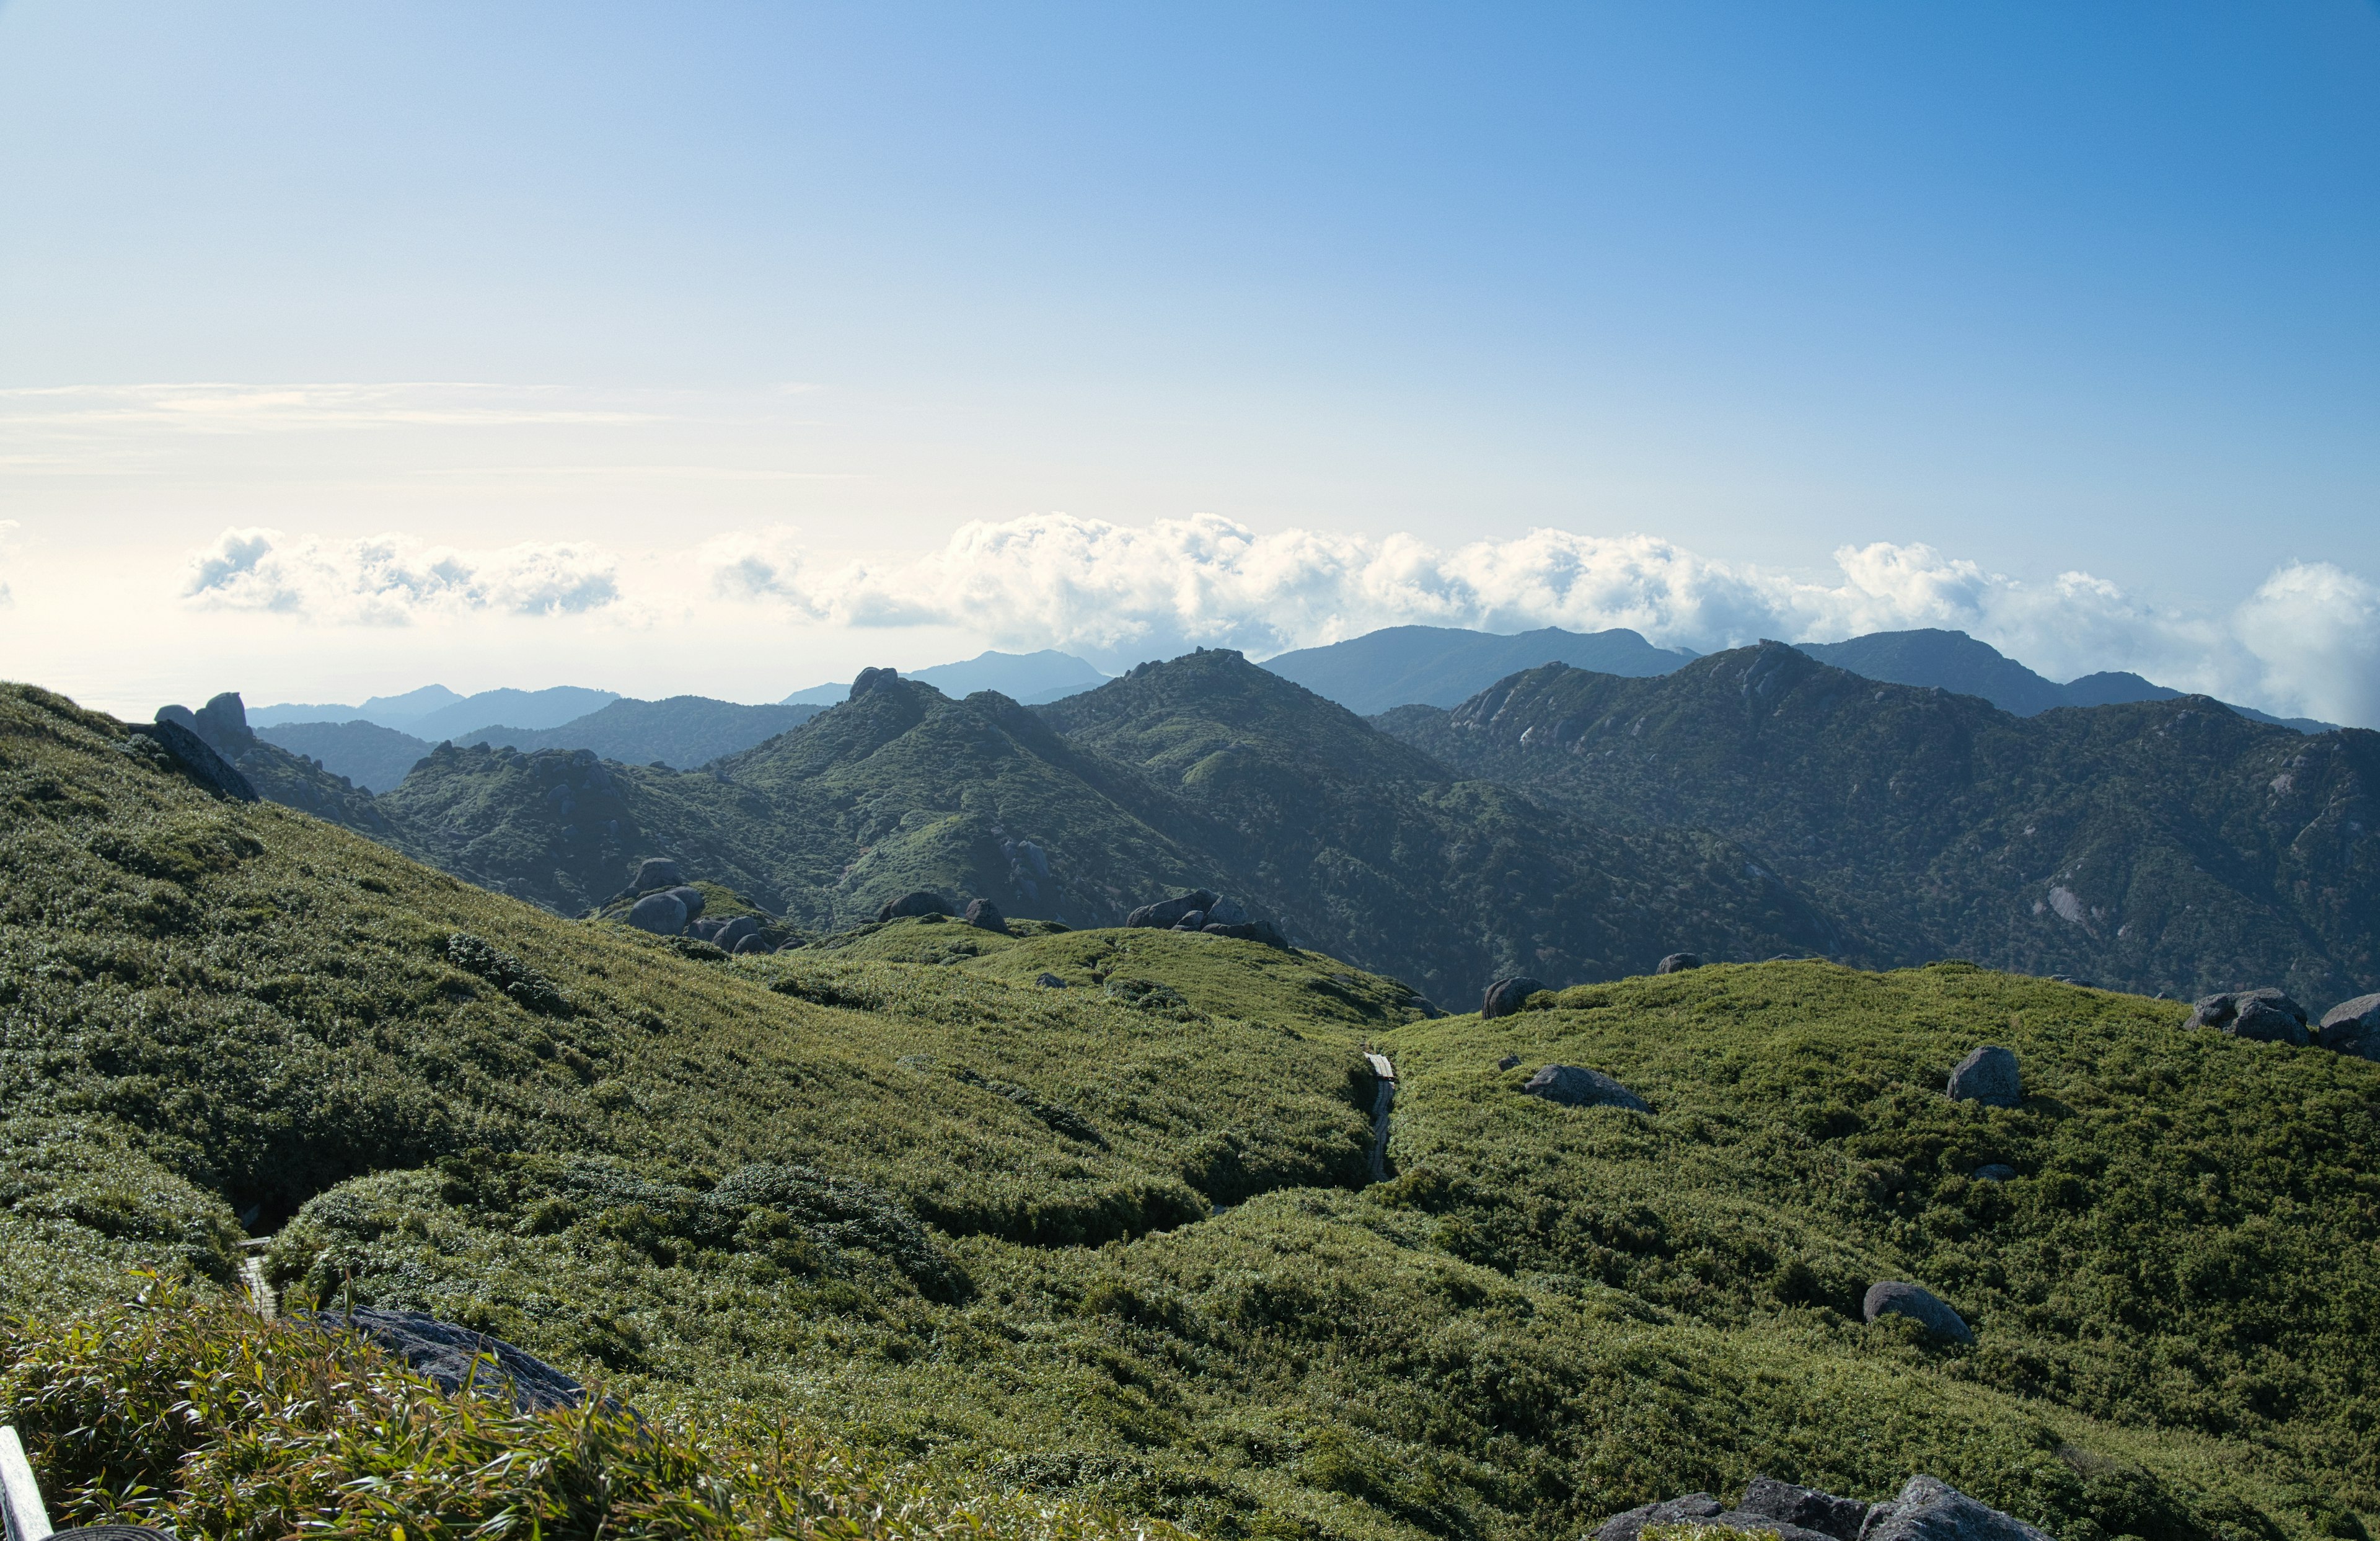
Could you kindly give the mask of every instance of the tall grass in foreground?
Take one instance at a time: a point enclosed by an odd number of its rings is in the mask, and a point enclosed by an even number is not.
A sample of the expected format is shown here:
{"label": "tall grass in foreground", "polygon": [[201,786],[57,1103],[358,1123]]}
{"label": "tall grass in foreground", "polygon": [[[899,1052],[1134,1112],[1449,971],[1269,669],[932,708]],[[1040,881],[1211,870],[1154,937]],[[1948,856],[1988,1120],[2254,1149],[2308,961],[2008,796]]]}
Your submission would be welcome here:
{"label": "tall grass in foreground", "polygon": [[268,1323],[230,1304],[155,1281],[138,1299],[70,1322],[9,1324],[0,1403],[25,1438],[59,1526],[132,1519],[187,1535],[436,1541],[659,1536],[897,1538],[995,1535],[1035,1541],[1170,1541],[1182,1533],[1079,1505],[968,1490],[950,1474],[885,1465],[797,1424],[753,1415],[699,1426],[643,1419],[594,1399],[577,1410],[519,1414],[500,1399],[446,1395],[370,1344],[292,1323]]}

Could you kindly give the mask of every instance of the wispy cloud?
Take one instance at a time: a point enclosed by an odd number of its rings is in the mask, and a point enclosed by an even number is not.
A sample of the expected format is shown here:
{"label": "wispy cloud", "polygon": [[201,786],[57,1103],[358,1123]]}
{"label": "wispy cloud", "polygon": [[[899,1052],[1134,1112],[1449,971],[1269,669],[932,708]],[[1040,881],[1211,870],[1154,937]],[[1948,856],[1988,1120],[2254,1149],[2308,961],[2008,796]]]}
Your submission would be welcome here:
{"label": "wispy cloud", "polygon": [[192,557],[185,572],[181,598],[200,608],[276,613],[337,623],[399,626],[419,619],[482,613],[528,616],[575,614],[602,610],[621,602],[616,559],[601,548],[581,544],[532,542],[480,552],[431,544],[396,534],[340,541],[261,528],[233,528]]}
{"label": "wispy cloud", "polygon": [[1713,559],[1646,535],[1589,536],[1551,528],[1442,550],[1405,535],[1369,537],[1293,529],[1267,534],[1211,515],[1130,527],[1062,515],[964,525],[939,549],[891,559],[820,565],[787,528],[721,535],[699,552],[716,595],[784,607],[810,621],[857,626],[960,625],[1002,646],[1074,648],[1111,666],[1195,645],[1233,646],[1260,656],[1410,623],[1513,631],[1552,625],[1583,631],[1628,626],[1658,643],[1710,650],[1758,639],[1826,640],[1877,630],[1934,626],[1968,631],[2057,678],[2104,669],[2131,669],[2172,686],[2356,723],[2380,721],[2380,590],[2327,564],[2283,567],[2235,613],[2204,616],[2157,608],[2088,573],[2069,572],[2046,583],[2024,583],[1925,545],[1882,542],[1838,549],[1835,577],[1822,581]]}
{"label": "wispy cloud", "polygon": [[13,595],[6,580],[12,554],[18,534],[21,527],[18,520],[0,520],[0,608],[13,603]]}
{"label": "wispy cloud", "polygon": [[21,388],[0,391],[0,425],[65,433],[99,433],[135,430],[207,434],[243,434],[401,427],[516,427],[528,425],[615,426],[666,421],[673,415],[651,406],[602,402],[568,389],[460,382],[264,383],[212,382],[142,383]]}

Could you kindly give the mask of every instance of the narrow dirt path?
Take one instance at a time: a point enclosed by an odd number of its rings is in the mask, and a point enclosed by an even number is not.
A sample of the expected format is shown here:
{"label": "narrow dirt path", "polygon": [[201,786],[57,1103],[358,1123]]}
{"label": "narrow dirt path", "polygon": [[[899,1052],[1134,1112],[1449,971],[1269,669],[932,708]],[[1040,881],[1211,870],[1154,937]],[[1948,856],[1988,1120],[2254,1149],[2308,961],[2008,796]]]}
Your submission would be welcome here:
{"label": "narrow dirt path", "polygon": [[1366,1058],[1376,1078],[1377,1089],[1373,1118],[1373,1134],[1368,1157],[1370,1177],[1373,1182],[1385,1181],[1385,1151],[1390,1131],[1390,1114],[1396,1090],[1396,1074],[1387,1056],[1366,1051]]}
{"label": "narrow dirt path", "polygon": [[253,1239],[240,1243],[244,1255],[240,1266],[240,1272],[248,1292],[251,1307],[267,1321],[277,1317],[277,1296],[270,1284],[265,1269],[263,1253],[270,1244],[270,1239]]}

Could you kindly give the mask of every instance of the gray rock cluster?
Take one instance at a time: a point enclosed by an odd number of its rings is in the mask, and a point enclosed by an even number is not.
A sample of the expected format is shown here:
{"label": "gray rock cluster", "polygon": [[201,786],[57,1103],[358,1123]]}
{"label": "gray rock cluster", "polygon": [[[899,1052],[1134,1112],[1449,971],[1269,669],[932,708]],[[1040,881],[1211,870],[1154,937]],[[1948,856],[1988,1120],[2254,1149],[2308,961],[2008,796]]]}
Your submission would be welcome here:
{"label": "gray rock cluster", "polygon": [[1949,1074],[1947,1090],[1951,1100],[1973,1100],[1991,1106],[2014,1109],[2022,1105],[2022,1091],[2017,1056],[2004,1047],[1986,1045],[1972,1050]]}
{"label": "gray rock cluster", "polygon": [[2315,1024],[2309,1012],[2278,988],[2217,992],[2199,999],[2182,1025],[2185,1028],[2209,1028],[2252,1041],[2282,1043],[2296,1047],[2315,1046],[2343,1054],[2380,1061],[2380,992],[2360,996],[2332,1007]]}
{"label": "gray rock cluster", "polygon": [[1272,923],[1252,917],[1245,907],[1232,899],[1202,889],[1135,908],[1128,913],[1123,925],[1129,928],[1152,928],[1196,932],[1256,941],[1283,951],[1291,950],[1287,940]]}
{"label": "gray rock cluster", "polygon": [[1918,1322],[1930,1337],[1967,1344],[1974,1342],[1973,1333],[1961,1316],[1948,1304],[1918,1284],[1899,1280],[1881,1280],[1871,1285],[1863,1301],[1864,1319],[1872,1324],[1886,1314],[1904,1317]]}
{"label": "gray rock cluster", "polygon": [[1649,1105],[1614,1078],[1603,1073],[1584,1067],[1557,1063],[1545,1065],[1521,1086],[1522,1094],[1573,1108],[1609,1106],[1650,1112]]}
{"label": "gray rock cluster", "polygon": [[1489,985],[1484,993],[1480,1011],[1483,1019],[1491,1019],[1516,1013],[1530,995],[1548,989],[1545,983],[1531,977],[1520,976],[1498,979]]}
{"label": "gray rock cluster", "polygon": [[2249,990],[2220,992],[2198,1000],[2184,1027],[2207,1027],[2253,1041],[2284,1043],[2301,1048],[2311,1041],[2307,1027],[2309,1013],[2277,988],[2266,988]]}
{"label": "gray rock cluster", "polygon": [[640,864],[630,892],[638,894],[625,916],[630,926],[660,936],[686,936],[712,944],[730,953],[764,953],[776,950],[761,933],[768,923],[753,916],[705,917],[706,898],[700,890],[684,881],[680,865],[667,858],[649,858]]}
{"label": "gray rock cluster", "polygon": [[1632,1510],[1609,1519],[1594,1534],[1594,1541],[1637,1541],[1646,1527],[1691,1523],[1771,1534],[1788,1541],[2051,1541],[2045,1532],[1967,1496],[1931,1475],[1912,1476],[1895,1498],[1874,1505],[1763,1476],[1755,1477],[1732,1509],[1707,1493],[1697,1493]]}
{"label": "gray rock cluster", "polygon": [[1682,952],[1667,955],[1660,960],[1655,970],[1656,975],[1667,975],[1692,970],[1702,966],[1703,960],[1696,954]]}

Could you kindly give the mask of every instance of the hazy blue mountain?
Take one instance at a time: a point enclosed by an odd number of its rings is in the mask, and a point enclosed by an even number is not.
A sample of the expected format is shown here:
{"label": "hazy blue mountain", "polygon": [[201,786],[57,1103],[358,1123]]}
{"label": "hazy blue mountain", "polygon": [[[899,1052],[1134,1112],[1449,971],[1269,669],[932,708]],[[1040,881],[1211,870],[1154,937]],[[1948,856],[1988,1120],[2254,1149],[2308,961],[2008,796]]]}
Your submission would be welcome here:
{"label": "hazy blue mountain", "polygon": [[553,728],[532,729],[499,724],[449,735],[455,743],[513,747],[523,751],[590,749],[604,758],[633,764],[662,763],[687,769],[752,747],[807,721],[824,708],[812,704],[747,705],[695,696],[680,696],[654,701],[620,698],[588,715]]}
{"label": "hazy blue mountain", "polygon": [[[996,690],[1023,705],[1045,704],[1100,686],[1111,677],[1081,658],[1050,649],[1026,654],[987,651],[973,659],[902,672],[903,677],[922,681],[955,699],[980,690]],[[812,686],[787,696],[783,704],[834,705],[848,697],[849,681]]]}
{"label": "hazy blue mountain", "polygon": [[431,685],[399,695],[369,698],[361,706],[332,703],[284,703],[251,709],[247,718],[252,729],[291,722],[340,723],[359,720],[389,727],[404,727],[446,706],[461,702],[466,698],[442,686]]}
{"label": "hazy blue mountain", "polygon": [[428,741],[370,721],[280,722],[261,726],[249,719],[256,737],[298,756],[313,758],[331,773],[347,778],[358,786],[376,794],[392,790],[432,746]]}
{"label": "hazy blue mountain", "polygon": [[534,691],[504,688],[481,692],[436,710],[409,724],[393,723],[433,744],[494,722],[525,731],[555,728],[585,717],[621,698],[617,692],[572,686],[558,686]]}
{"label": "hazy blue mountain", "polygon": [[1386,628],[1334,644],[1282,653],[1262,663],[1265,669],[1365,716],[1416,702],[1450,708],[1511,673],[1555,661],[1602,673],[1639,678],[1670,673],[1695,656],[1691,650],[1657,649],[1636,632],[1622,628],[1583,635],[1552,626],[1509,637],[1455,628],[1413,625]]}
{"label": "hazy blue mountain", "polygon": [[[1823,662],[1879,682],[1936,687],[1981,698],[2015,715],[2029,716],[2060,706],[2084,707],[2172,700],[2184,694],[2128,672],[2098,672],[2060,686],[1961,631],[1925,628],[1869,634],[1838,643],[1796,643],[1799,650]],[[2277,717],[2252,708],[2223,703],[2246,719],[2309,733],[2327,732],[2338,725],[2311,719]]]}
{"label": "hazy blue mountain", "polygon": [[359,706],[284,703],[250,710],[248,721],[252,729],[299,722],[334,724],[361,721],[411,734],[431,744],[485,722],[502,722],[531,730],[555,727],[592,712],[621,697],[615,692],[563,686],[537,691],[499,688],[467,697],[434,684],[400,695],[370,698]]}

